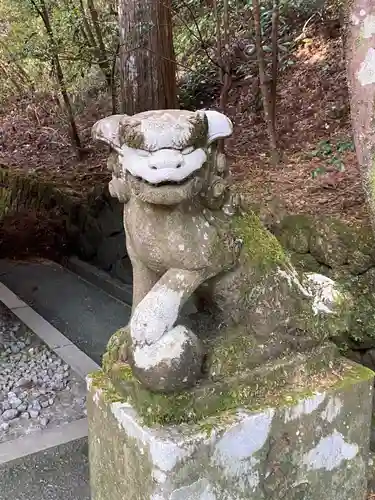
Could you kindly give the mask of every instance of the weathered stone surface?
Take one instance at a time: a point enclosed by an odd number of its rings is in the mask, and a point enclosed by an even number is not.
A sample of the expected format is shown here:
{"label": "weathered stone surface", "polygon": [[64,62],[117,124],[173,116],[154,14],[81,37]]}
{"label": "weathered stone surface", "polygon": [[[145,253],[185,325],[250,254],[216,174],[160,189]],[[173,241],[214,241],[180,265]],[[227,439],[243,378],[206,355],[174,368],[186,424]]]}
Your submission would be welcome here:
{"label": "weathered stone surface", "polygon": [[325,272],[318,267],[326,266],[345,275],[360,275],[375,265],[375,244],[372,232],[369,227],[352,227],[336,219],[328,217],[320,218],[303,215],[287,215],[276,224],[272,226],[272,230],[284,247],[293,253],[292,260],[300,270]]}
{"label": "weathered stone surface", "polygon": [[151,387],[155,390],[162,392],[171,392],[178,391],[187,387],[191,387],[202,374],[203,368],[204,350],[203,345],[199,338],[190,330],[182,325],[178,325],[162,337],[162,342],[158,343],[157,347],[150,346],[151,356],[147,351],[147,347],[140,350],[136,347],[132,350],[131,357],[131,365],[134,371],[135,376],[147,387]]}
{"label": "weathered stone surface", "polygon": [[[348,249],[343,237],[345,234],[346,227],[341,227],[341,225],[330,220],[322,220],[317,223],[310,237],[310,252],[318,261],[326,264],[332,267],[342,265],[346,263],[348,259]],[[340,230],[338,230],[338,224],[340,226]]]}
{"label": "weathered stone surface", "polygon": [[[324,328],[319,325],[322,314],[337,315],[336,302],[343,302],[343,295],[331,301],[328,306],[318,299],[314,288],[304,284],[279,242],[261,223],[256,215],[242,206],[240,194],[229,188],[229,170],[225,157],[216,146],[218,140],[232,134],[232,124],[226,116],[214,111],[155,110],[133,116],[117,115],[104,118],[93,126],[94,137],[110,145],[112,149],[109,163],[112,173],[110,192],[120,200],[125,200],[124,217],[127,250],[133,267],[133,309],[129,329],[132,345],[130,359],[116,359],[120,364],[129,362],[138,378],[151,390],[176,390],[191,386],[205,375],[215,341],[201,349],[200,344],[206,334],[205,328],[192,329],[183,343],[177,334],[187,328],[181,315],[185,303],[197,296],[206,311],[223,326],[222,331],[215,330],[216,337],[228,335],[231,327],[239,326],[252,341],[257,336],[254,348],[247,353],[250,366],[252,354],[272,336],[279,338],[291,331],[302,330],[311,348],[321,344],[332,329],[323,321]],[[312,238],[305,218],[297,218],[294,225],[299,227],[297,236],[288,238],[296,251],[306,252],[310,249]],[[324,295],[331,293],[335,284],[327,279]],[[111,239],[106,239],[97,254],[99,258]],[[322,251],[328,259],[332,252],[322,247]],[[274,361],[278,360],[280,351],[275,349]],[[108,253],[99,260],[109,262]]]}
{"label": "weathered stone surface", "polygon": [[256,411],[238,409],[234,412],[221,414],[190,424],[150,428],[145,426],[130,404],[122,401],[112,388],[95,375],[89,378],[88,412],[90,427],[90,452],[92,500],[248,500],[302,500],[364,500],[366,492],[366,476],[370,431],[373,374],[365,368],[346,364],[339,379],[332,378],[332,373],[322,372],[317,384],[309,388],[309,393],[280,391],[277,398],[264,403],[264,407]]}
{"label": "weathered stone surface", "polygon": [[294,266],[300,271],[307,272],[318,272],[322,274],[327,275],[327,270],[329,273],[329,269],[323,265],[319,264],[317,260],[309,253],[300,254],[296,252],[291,254],[291,261]]}
{"label": "weathered stone surface", "polygon": [[301,254],[305,254],[309,252],[311,231],[313,224],[311,218],[307,216],[296,215],[285,217],[275,228],[275,232],[284,247]]}

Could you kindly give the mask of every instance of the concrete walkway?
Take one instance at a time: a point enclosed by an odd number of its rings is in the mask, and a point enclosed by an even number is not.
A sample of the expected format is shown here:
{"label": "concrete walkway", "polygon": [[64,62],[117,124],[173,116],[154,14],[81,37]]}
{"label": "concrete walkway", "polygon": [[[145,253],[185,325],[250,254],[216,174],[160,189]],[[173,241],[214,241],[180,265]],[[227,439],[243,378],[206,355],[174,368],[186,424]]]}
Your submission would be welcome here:
{"label": "concrete walkway", "polygon": [[0,465],[0,500],[90,500],[90,496],[87,445],[87,439],[80,439],[66,444],[51,448],[45,451],[30,455],[17,460]]}
{"label": "concrete walkway", "polygon": [[[112,296],[58,264],[48,261],[20,262],[0,260],[0,300],[77,372],[83,377],[91,371],[96,369],[111,334],[128,322],[130,315],[130,306]],[[85,419],[59,428],[55,428],[36,437],[29,435],[17,444],[11,442],[0,445],[0,500],[90,500],[87,446],[87,423]]]}
{"label": "concrete walkway", "polygon": [[0,260],[0,281],[4,284],[56,328],[81,350],[99,364],[109,338],[119,328],[127,324],[130,317],[131,307],[127,305],[63,267],[53,262],[43,260],[31,262],[23,262]]}

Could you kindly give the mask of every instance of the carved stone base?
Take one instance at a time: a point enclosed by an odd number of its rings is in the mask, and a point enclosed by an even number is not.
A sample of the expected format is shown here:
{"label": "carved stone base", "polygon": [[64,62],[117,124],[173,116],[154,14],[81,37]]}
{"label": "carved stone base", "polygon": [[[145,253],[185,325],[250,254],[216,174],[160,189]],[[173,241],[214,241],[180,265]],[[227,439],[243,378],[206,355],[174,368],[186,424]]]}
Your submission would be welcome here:
{"label": "carved stone base", "polygon": [[366,484],[366,469],[371,423],[373,372],[343,360],[333,371],[324,370],[314,375],[309,386],[299,384],[297,380],[293,391],[284,387],[259,403],[256,410],[239,408],[233,412],[224,412],[187,424],[146,427],[130,403],[121,401],[109,379],[101,372],[92,375],[88,381],[89,388],[88,403],[92,500],[278,500],[284,498],[291,500],[365,500]]}

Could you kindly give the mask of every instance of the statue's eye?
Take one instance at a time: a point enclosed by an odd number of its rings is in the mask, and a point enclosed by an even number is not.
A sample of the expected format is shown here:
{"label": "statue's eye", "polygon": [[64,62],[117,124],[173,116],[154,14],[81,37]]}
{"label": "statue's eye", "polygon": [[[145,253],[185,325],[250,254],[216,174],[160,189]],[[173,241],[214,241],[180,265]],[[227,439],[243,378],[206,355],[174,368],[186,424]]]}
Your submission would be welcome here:
{"label": "statue's eye", "polygon": [[187,155],[193,152],[194,151],[194,147],[190,146],[192,147],[188,147],[183,150],[182,149],[182,154],[185,155]]}
{"label": "statue's eye", "polygon": [[147,151],[143,150],[137,149],[136,152],[138,156],[143,157],[147,157],[151,156],[151,153]]}

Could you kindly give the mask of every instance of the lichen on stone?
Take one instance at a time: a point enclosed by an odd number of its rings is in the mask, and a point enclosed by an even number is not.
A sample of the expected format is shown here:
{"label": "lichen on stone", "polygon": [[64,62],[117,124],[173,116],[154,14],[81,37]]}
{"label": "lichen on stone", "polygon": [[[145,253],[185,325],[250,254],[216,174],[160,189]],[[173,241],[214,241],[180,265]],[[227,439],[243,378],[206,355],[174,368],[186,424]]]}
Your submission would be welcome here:
{"label": "lichen on stone", "polygon": [[190,136],[185,144],[180,144],[181,148],[192,146],[196,148],[202,148],[206,146],[207,139],[208,125],[208,121],[206,115],[203,113],[198,113],[191,121],[192,125],[191,132]]}
{"label": "lichen on stone", "polygon": [[134,149],[145,149],[145,141],[144,136],[141,131],[138,130],[130,124],[124,123],[120,128],[119,133],[121,141],[121,145],[125,144],[127,146]]}

